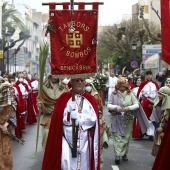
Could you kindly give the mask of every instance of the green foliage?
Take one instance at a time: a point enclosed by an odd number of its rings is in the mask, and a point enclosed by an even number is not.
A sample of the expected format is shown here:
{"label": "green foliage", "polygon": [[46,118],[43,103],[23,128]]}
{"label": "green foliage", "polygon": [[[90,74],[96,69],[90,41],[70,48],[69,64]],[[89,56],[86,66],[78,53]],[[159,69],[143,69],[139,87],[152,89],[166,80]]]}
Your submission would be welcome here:
{"label": "green foliage", "polygon": [[19,17],[20,14],[19,13],[15,8],[7,8],[8,2],[4,2],[2,8],[2,28],[5,29],[7,27],[9,30],[12,26],[14,28],[19,27],[21,30],[24,26],[24,24]]}
{"label": "green foliage", "polygon": [[3,43],[3,47],[5,52],[6,48],[6,45],[5,34],[8,30],[12,35],[14,34],[16,29],[19,28],[21,31],[24,27],[24,24],[20,18],[20,13],[13,7],[9,5],[8,7],[8,2],[4,2],[2,6],[2,29]]}
{"label": "green foliage", "polygon": [[43,29],[46,29],[48,33],[50,33],[54,32],[54,25],[49,21],[48,20],[48,24],[45,25]]}
{"label": "green foliage", "polygon": [[[114,66],[119,64],[122,69],[125,65],[129,71],[132,71],[130,64],[132,60],[137,60],[139,64],[142,60],[142,45],[146,43],[148,44],[149,41],[154,44],[159,43],[161,42],[156,42],[156,39],[152,39],[146,28],[143,28],[143,25],[137,20],[130,20],[126,21],[122,21],[121,23],[110,26],[105,26],[99,34],[98,53],[98,62],[99,64],[103,63],[112,63],[110,62],[111,60],[113,65],[114,62]],[[160,34],[160,28],[155,26],[151,23],[148,23],[150,31],[151,30],[152,30],[152,34],[156,36]],[[132,48],[132,43],[135,43],[133,42],[137,43],[137,49],[134,51]]]}
{"label": "green foliage", "polygon": [[98,65],[101,65],[103,63],[108,63],[109,60],[109,62],[113,60],[111,60],[112,55],[108,49],[99,42],[97,50],[97,57]]}
{"label": "green foliage", "polygon": [[43,78],[44,77],[45,69],[46,62],[49,52],[49,44],[46,42],[44,42],[44,43],[40,45],[39,56],[39,67],[40,81],[40,88],[39,93],[41,96],[42,92]]}
{"label": "green foliage", "polygon": [[106,83],[108,79],[109,78],[105,75],[98,73],[93,77],[93,83],[96,89],[98,90],[102,89],[104,84],[106,84]]}

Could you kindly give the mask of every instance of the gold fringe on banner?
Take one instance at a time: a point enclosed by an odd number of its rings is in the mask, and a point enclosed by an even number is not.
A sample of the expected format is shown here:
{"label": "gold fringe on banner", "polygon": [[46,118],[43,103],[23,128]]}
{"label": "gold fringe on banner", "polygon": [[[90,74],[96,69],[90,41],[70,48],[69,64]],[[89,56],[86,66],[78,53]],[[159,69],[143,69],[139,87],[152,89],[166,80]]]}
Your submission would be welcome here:
{"label": "gold fringe on banner", "polygon": [[63,75],[51,75],[55,78],[61,78],[62,79],[70,77],[71,78],[88,78],[93,76],[97,73],[87,73],[83,74],[75,74],[69,75],[71,74]]}

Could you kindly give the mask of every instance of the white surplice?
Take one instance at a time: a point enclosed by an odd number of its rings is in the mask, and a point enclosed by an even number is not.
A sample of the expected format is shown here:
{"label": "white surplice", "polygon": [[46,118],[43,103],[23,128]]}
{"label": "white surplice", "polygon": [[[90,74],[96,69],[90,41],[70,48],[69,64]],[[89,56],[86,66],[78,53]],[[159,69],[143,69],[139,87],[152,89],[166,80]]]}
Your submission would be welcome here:
{"label": "white surplice", "polygon": [[148,82],[143,88],[140,93],[141,93],[140,96],[143,96],[149,98],[150,98],[153,102],[156,97],[158,91],[155,84],[151,82]]}
{"label": "white surplice", "polygon": [[[85,98],[84,97],[83,104],[83,105],[81,113],[79,113],[81,121],[82,121],[82,125],[83,126],[79,127],[78,133],[77,148],[77,158],[72,158],[70,146],[72,146],[72,124],[71,119],[69,122],[68,119],[68,111],[69,105],[72,101],[71,98],[68,102],[66,107],[64,111],[63,122],[63,132],[65,137],[62,138],[62,157],[61,164],[62,170],[90,170],[89,165],[91,161],[91,155],[94,154],[95,168],[96,169],[97,169],[98,161],[98,133],[99,129],[97,121],[97,117],[93,108],[89,101]],[[76,111],[78,112],[78,107],[80,103],[82,96],[76,94],[75,97],[77,105]],[[95,126],[94,139],[91,138],[88,132],[88,131],[91,127]],[[94,153],[92,153],[92,146],[94,149]],[[93,142],[93,147],[92,145]]]}
{"label": "white surplice", "polygon": [[[153,103],[154,103],[154,99],[156,98],[158,91],[155,84],[151,82],[148,82],[143,88],[140,93],[139,97],[141,96],[145,97],[150,101]],[[154,126],[150,120],[149,121],[149,127],[146,133],[148,136],[154,136],[154,132],[155,130]]]}
{"label": "white surplice", "polygon": [[108,87],[108,101],[109,99],[111,94],[114,90],[118,80],[118,78],[114,76],[115,77],[109,77],[109,78],[106,84],[106,87]]}
{"label": "white surplice", "polygon": [[31,87],[32,85],[33,90],[38,90],[39,88],[39,81],[37,80],[35,80],[31,82]]}

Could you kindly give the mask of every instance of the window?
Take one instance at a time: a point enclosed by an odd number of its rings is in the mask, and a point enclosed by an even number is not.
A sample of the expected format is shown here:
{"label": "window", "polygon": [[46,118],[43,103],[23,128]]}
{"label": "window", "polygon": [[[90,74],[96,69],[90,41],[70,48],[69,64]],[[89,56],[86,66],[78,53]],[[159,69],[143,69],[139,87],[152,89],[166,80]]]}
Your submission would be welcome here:
{"label": "window", "polygon": [[144,13],[148,13],[149,12],[149,8],[148,5],[145,5],[144,9]]}

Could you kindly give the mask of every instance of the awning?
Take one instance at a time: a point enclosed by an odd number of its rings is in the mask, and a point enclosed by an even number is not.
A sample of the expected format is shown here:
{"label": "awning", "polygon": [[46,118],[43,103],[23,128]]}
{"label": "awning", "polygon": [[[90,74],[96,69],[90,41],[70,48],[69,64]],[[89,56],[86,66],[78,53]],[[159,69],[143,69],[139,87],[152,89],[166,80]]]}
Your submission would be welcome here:
{"label": "awning", "polygon": [[147,59],[144,63],[144,68],[147,69],[154,68],[158,68],[159,60],[159,55],[157,54],[155,54],[153,55]]}

